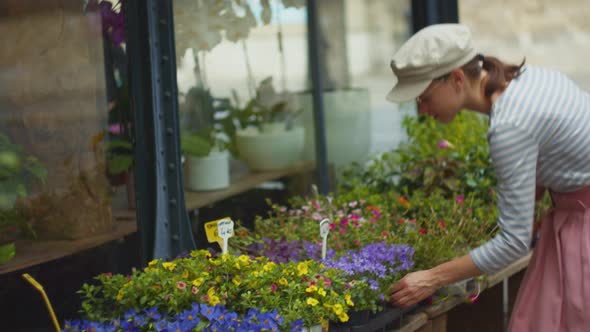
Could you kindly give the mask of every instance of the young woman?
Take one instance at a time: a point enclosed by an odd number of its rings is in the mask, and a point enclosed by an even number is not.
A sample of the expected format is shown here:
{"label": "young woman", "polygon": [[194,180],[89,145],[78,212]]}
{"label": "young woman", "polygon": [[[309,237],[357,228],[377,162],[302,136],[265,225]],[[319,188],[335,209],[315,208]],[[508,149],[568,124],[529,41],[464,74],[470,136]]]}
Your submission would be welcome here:
{"label": "young woman", "polygon": [[531,250],[535,198],[547,188],[552,196],[553,207],[543,219],[539,238],[517,298],[510,322],[510,331],[590,331],[590,256],[590,95],[578,87],[564,75],[556,71],[528,65],[508,65],[495,58],[476,54],[469,29],[461,24],[441,24],[424,28],[409,39],[394,56],[391,65],[395,78],[394,87],[386,98],[394,102],[415,100],[419,114],[426,114],[444,123],[451,121],[460,110],[466,109],[490,115],[488,138],[491,156],[498,180],[497,189],[500,234],[487,243],[472,250],[469,254],[427,270],[410,273],[390,288],[390,301],[396,305],[409,306],[425,298],[441,287],[467,278],[499,271]]}

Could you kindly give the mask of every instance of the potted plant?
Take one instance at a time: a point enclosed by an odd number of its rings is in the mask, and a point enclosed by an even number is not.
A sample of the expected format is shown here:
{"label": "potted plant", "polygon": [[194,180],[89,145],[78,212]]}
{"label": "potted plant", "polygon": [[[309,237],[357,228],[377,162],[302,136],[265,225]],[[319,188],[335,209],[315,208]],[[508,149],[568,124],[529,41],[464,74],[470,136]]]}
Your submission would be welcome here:
{"label": "potted plant", "polygon": [[203,191],[223,189],[229,187],[230,181],[229,153],[227,149],[227,142],[222,139],[219,133],[214,130],[210,129],[200,133],[184,132],[181,137],[181,148],[186,158],[185,169],[185,184],[187,189],[195,191]]}
{"label": "potted plant", "polygon": [[32,184],[36,182],[43,183],[47,176],[47,170],[37,158],[24,152],[21,146],[12,143],[8,137],[0,133],[0,264],[4,263],[12,259],[16,253],[16,247],[13,240],[23,236],[36,238],[36,233],[20,207],[17,200],[28,197]]}
{"label": "potted plant", "polygon": [[292,107],[291,94],[287,93],[277,93],[272,84],[272,77],[263,80],[257,89],[254,97],[241,108],[239,98],[234,93],[234,102],[230,109],[229,116],[223,121],[226,133],[233,138],[234,151],[253,171],[260,171],[282,169],[290,167],[301,161],[302,157],[304,138],[304,131],[303,127],[295,125],[295,119],[300,112]]}

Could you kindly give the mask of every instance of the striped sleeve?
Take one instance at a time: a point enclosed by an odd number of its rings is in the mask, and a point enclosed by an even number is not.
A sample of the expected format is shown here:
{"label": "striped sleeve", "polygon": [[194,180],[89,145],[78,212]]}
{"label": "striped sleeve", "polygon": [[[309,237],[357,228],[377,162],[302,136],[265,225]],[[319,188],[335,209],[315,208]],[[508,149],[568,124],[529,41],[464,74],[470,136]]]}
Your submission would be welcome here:
{"label": "striped sleeve", "polygon": [[500,124],[491,129],[488,135],[491,156],[498,180],[497,193],[499,217],[497,222],[501,232],[488,242],[470,252],[473,261],[480,270],[488,274],[495,273],[514,261],[527,254],[529,250],[533,225],[536,170],[538,151],[538,145],[524,129],[511,125],[504,125]]}

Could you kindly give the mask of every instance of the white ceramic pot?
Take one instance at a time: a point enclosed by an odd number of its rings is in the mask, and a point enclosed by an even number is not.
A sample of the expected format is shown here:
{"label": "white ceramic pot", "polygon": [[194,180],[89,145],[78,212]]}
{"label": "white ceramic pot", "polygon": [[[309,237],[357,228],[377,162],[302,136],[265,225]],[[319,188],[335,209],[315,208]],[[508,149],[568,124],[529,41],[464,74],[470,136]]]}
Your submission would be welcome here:
{"label": "white ceramic pot", "polygon": [[228,152],[211,152],[207,157],[197,157],[187,156],[186,169],[186,177],[185,181],[187,189],[194,191],[203,191],[223,189],[229,187],[230,183],[229,156]]}
{"label": "white ceramic pot", "polygon": [[[329,161],[337,167],[344,166],[354,161],[361,162],[366,160],[370,149],[371,127],[371,115],[368,89],[363,88],[354,89],[327,91],[323,93],[327,156]],[[296,120],[299,124],[303,125],[306,131],[304,149],[304,160],[315,160],[315,132],[312,97],[311,93],[302,93],[295,96],[294,101],[296,109],[303,109],[303,114]]]}
{"label": "white ceramic pot", "polygon": [[320,324],[316,325],[315,325],[308,327],[304,327],[302,328],[302,332],[322,332],[322,325]]}
{"label": "white ceramic pot", "polygon": [[239,156],[248,166],[251,170],[258,171],[267,171],[287,168],[293,166],[302,160],[302,155],[305,136],[305,131],[303,127],[295,127],[288,131],[283,129],[278,125],[267,127],[261,132],[255,128],[248,128],[244,130],[240,130],[236,132],[236,143]]}

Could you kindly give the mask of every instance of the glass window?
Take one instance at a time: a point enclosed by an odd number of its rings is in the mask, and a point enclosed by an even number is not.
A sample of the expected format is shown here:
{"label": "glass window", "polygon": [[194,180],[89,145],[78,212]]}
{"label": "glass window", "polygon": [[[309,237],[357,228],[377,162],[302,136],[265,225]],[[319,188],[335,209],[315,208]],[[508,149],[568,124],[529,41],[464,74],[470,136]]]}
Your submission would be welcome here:
{"label": "glass window", "polygon": [[[117,107],[128,107],[119,101],[125,93],[121,88],[124,77],[124,53],[121,43],[123,36],[116,36],[113,43],[112,34],[121,32],[122,23],[115,14],[108,31],[101,28],[100,9],[96,1],[87,3],[77,0],[12,0],[0,2],[0,32],[2,36],[0,48],[0,245],[20,238],[59,239],[79,239],[110,231],[112,227],[111,187],[108,180],[106,155],[107,143],[113,136],[107,133],[108,126],[123,121],[109,121],[109,117],[119,114]],[[119,150],[127,151],[127,145],[122,145]],[[124,128],[115,128],[118,133],[124,132]]]}
{"label": "glass window", "polygon": [[305,0],[281,1],[214,1],[180,0],[174,2],[174,14],[180,113],[182,133],[182,147],[187,160],[185,170],[186,188],[195,191],[222,189],[228,186],[229,160],[241,160],[232,164],[232,169],[248,169],[256,171],[265,171],[289,168],[303,161],[304,144],[313,137],[313,131],[302,123],[301,108],[294,104],[298,93],[307,89],[307,30]]}

